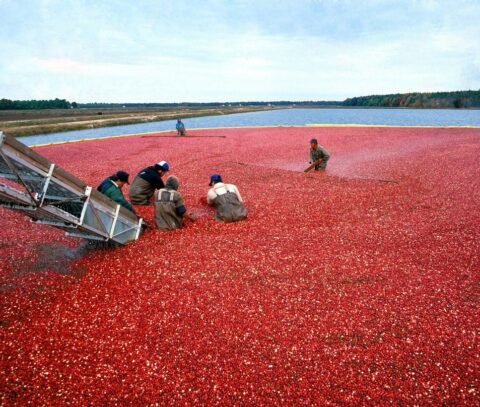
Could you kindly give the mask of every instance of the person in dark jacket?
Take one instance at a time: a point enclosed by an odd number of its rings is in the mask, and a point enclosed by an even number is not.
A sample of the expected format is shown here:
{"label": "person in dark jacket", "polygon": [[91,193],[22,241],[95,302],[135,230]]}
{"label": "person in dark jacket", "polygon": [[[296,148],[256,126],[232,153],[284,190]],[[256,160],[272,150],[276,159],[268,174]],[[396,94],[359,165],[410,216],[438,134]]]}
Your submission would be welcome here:
{"label": "person in dark jacket", "polygon": [[172,175],[167,178],[165,187],[155,192],[155,199],[154,203],[155,211],[155,221],[157,228],[164,231],[178,229],[183,226],[183,219],[187,212],[182,195],[178,191],[180,184],[178,178]]}
{"label": "person in dark jacket", "polygon": [[160,162],[144,169],[138,173],[131,184],[129,192],[132,203],[138,205],[148,205],[153,195],[155,190],[165,188],[165,185],[161,177],[167,172],[169,171],[169,167],[168,163],[164,161],[160,161]]}
{"label": "person in dark jacket", "polygon": [[310,164],[316,163],[315,168],[316,171],[320,170],[325,171],[330,155],[329,153],[323,146],[319,145],[317,139],[310,139]]}
{"label": "person in dark jacket", "polygon": [[209,205],[215,206],[216,210],[215,215],[215,219],[219,221],[230,222],[240,221],[247,217],[247,211],[243,203],[243,200],[236,186],[232,184],[224,184],[221,177],[219,174],[214,174],[210,177],[210,181],[209,185],[212,187],[208,192],[207,197],[207,201]]}
{"label": "person in dark jacket", "polygon": [[135,211],[132,206],[125,198],[121,190],[124,185],[130,183],[128,182],[129,174],[124,171],[119,171],[114,174],[106,178],[97,188],[97,190],[119,204],[129,210],[135,213]]}

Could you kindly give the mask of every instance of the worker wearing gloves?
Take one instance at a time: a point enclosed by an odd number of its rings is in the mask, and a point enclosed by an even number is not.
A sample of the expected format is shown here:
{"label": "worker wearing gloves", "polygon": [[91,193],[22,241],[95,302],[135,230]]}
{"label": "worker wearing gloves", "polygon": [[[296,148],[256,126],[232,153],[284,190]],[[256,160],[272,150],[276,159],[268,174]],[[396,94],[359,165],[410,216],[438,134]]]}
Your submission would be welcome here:
{"label": "worker wearing gloves", "polygon": [[166,187],[161,177],[167,172],[169,171],[169,167],[168,163],[164,161],[157,162],[158,163],[144,169],[138,173],[131,184],[129,193],[132,203],[138,205],[148,205],[156,189],[161,189]]}
{"label": "worker wearing gloves", "polygon": [[154,209],[155,207],[155,221],[157,228],[164,231],[178,229],[183,226],[183,219],[186,214],[186,209],[184,205],[184,200],[182,196],[178,191],[180,183],[177,177],[173,176],[168,176],[165,187],[155,192]]}
{"label": "worker wearing gloves", "polygon": [[319,145],[317,139],[311,139],[310,142],[311,147],[310,150],[310,164],[316,163],[315,168],[316,171],[320,170],[323,171],[326,169],[327,163],[330,157],[330,155],[326,149],[323,146]]}
{"label": "worker wearing gloves", "polygon": [[241,196],[236,186],[232,184],[224,184],[221,177],[219,174],[214,174],[210,177],[210,181],[209,185],[212,187],[208,192],[207,197],[207,201],[209,205],[215,206],[216,210],[215,215],[215,219],[219,221],[230,222],[240,221],[247,217],[247,211],[245,207]]}
{"label": "worker wearing gloves", "polygon": [[129,174],[124,171],[119,171],[111,176],[106,178],[97,188],[97,190],[119,204],[129,210],[135,213],[135,211],[132,206],[125,198],[121,190],[124,185],[130,183],[128,182]]}

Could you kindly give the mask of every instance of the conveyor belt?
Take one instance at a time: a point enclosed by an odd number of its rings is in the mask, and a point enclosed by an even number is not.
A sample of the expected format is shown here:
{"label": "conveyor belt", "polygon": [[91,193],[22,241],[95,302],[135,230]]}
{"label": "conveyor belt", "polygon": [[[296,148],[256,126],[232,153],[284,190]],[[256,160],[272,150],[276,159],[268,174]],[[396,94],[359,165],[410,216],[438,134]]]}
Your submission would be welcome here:
{"label": "conveyor belt", "polygon": [[122,244],[138,239],[144,225],[143,220],[61,168],[12,137],[0,132],[0,206],[21,212],[39,224],[50,225],[65,230],[67,235],[94,240],[111,241]]}

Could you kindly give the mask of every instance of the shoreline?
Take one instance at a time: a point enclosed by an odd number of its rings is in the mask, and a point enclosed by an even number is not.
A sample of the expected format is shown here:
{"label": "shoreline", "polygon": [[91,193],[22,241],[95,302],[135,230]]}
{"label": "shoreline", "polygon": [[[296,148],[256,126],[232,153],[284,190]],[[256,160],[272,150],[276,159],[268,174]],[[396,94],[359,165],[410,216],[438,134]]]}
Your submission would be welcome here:
{"label": "shoreline", "polygon": [[[70,109],[18,110],[0,111],[0,130],[14,137],[27,137],[74,131],[95,129],[137,124],[169,121],[180,117],[184,119],[270,111],[275,110],[309,109],[322,110],[330,109],[335,110],[377,110],[381,109],[404,110],[479,110],[478,108],[460,109],[436,108],[380,107],[338,106],[230,106],[227,107],[171,109],[153,108],[132,108],[118,109],[114,108],[100,109],[92,108]],[[341,124],[319,123],[321,124],[311,123],[304,126],[339,126],[398,127],[389,125]],[[436,127],[477,127],[475,126],[432,126]]]}
{"label": "shoreline", "polygon": [[278,110],[278,107],[236,106],[230,107],[220,107],[201,109],[190,108],[182,109],[98,109],[94,108],[84,109],[72,109],[19,111],[0,111],[0,130],[14,137],[25,137],[80,130],[84,130],[134,124],[166,121],[178,118],[186,119],[191,118],[203,117]]}
{"label": "shoreline", "polygon": [[[308,124],[304,125],[275,125],[253,126],[236,126],[214,127],[197,128],[189,129],[189,132],[197,131],[214,130],[243,129],[252,129],[283,128],[366,128],[402,128],[407,129],[411,128],[426,129],[480,129],[480,126],[421,126],[407,125],[403,126],[399,125],[376,125],[354,124]],[[56,141],[45,143],[29,145],[32,148],[49,146],[76,143],[90,141],[106,140],[111,139],[129,137],[144,136],[168,133],[174,133],[176,130],[159,130],[149,132],[121,134],[89,138],[84,138],[72,140]],[[181,138],[188,138],[188,136],[178,137]]]}

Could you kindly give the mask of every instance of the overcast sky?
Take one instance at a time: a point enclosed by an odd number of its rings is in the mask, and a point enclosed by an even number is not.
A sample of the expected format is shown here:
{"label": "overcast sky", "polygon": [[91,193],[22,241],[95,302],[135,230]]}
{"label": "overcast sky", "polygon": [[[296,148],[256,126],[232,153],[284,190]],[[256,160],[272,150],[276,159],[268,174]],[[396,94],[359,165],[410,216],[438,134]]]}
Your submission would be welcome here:
{"label": "overcast sky", "polygon": [[480,89],[480,0],[290,0],[124,0],[0,0],[0,98],[17,99],[48,99],[57,97],[79,102],[192,102],[267,100],[342,100],[348,97],[374,94]]}

